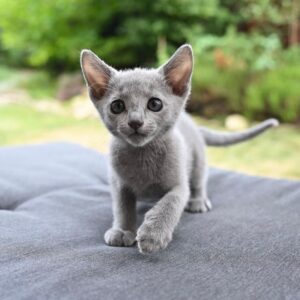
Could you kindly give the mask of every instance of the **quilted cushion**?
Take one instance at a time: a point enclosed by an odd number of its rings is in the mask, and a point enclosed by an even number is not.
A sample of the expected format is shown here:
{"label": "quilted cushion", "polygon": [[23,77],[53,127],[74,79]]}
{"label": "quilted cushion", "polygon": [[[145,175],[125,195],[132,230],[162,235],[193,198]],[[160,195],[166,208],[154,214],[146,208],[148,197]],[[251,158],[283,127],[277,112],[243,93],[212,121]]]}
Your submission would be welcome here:
{"label": "quilted cushion", "polygon": [[[221,170],[210,169],[209,194],[214,207],[211,212],[204,214],[183,214],[181,221],[175,232],[173,241],[166,250],[149,256],[139,254],[136,247],[126,248],[110,247],[104,244],[103,233],[112,225],[111,202],[107,180],[106,157],[86,148],[72,144],[62,144],[0,148],[0,299],[7,299],[225,299],[300,299],[300,183],[296,181],[276,180],[249,176]],[[148,206],[139,205],[140,220]]]}

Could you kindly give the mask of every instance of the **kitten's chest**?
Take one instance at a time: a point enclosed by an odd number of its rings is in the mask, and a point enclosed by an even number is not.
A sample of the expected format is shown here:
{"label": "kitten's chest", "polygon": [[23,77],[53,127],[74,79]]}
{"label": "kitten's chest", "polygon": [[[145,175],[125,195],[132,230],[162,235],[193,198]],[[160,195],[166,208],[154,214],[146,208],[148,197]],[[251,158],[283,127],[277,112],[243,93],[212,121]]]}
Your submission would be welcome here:
{"label": "kitten's chest", "polygon": [[121,150],[112,153],[112,161],[113,167],[115,171],[122,179],[125,182],[134,188],[136,188],[141,191],[147,189],[148,186],[153,185],[157,185],[161,182],[162,170],[166,166],[167,155],[166,150],[162,147],[151,148],[149,147],[145,149],[134,149],[130,151],[121,151]]}

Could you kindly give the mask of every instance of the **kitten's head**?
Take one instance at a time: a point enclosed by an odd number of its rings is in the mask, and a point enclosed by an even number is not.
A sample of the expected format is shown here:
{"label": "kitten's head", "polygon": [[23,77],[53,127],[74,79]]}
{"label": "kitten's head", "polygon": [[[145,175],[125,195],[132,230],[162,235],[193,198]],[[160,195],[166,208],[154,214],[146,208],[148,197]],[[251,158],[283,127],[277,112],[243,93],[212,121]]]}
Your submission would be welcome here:
{"label": "kitten's head", "polygon": [[157,69],[138,69],[118,71],[108,65],[100,59],[92,52],[88,50],[83,50],[81,54],[81,66],[89,91],[90,97],[101,116],[106,126],[110,131],[114,135],[134,146],[143,146],[152,140],[166,133],[175,123],[184,106],[190,92],[190,84],[193,66],[193,57],[191,45],[182,45],[166,63]]}

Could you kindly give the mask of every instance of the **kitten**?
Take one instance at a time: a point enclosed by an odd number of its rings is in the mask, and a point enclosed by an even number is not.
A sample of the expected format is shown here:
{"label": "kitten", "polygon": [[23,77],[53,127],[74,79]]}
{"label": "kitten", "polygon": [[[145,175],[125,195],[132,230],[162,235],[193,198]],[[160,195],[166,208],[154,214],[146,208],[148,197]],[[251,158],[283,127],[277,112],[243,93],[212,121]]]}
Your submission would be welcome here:
{"label": "kitten", "polygon": [[[182,45],[165,64],[157,69],[143,69],[137,68],[132,70],[118,71],[106,64],[92,52],[84,49],[81,54],[81,67],[86,81],[90,96],[103,121],[113,137],[110,147],[111,183],[111,191],[113,202],[113,214],[114,218],[112,228],[107,231],[104,238],[107,244],[113,246],[131,246],[137,241],[138,247],[141,253],[151,253],[165,248],[171,240],[174,229],[178,223],[181,215],[184,210],[191,212],[205,212],[213,208],[207,194],[207,166],[205,156],[205,145],[224,146],[247,140],[278,124],[277,120],[271,119],[241,133],[221,133],[198,127],[184,111],[185,105],[191,89],[191,79],[193,67],[193,53],[190,45]],[[136,201],[144,197],[159,199],[145,215],[144,221],[136,232]]]}

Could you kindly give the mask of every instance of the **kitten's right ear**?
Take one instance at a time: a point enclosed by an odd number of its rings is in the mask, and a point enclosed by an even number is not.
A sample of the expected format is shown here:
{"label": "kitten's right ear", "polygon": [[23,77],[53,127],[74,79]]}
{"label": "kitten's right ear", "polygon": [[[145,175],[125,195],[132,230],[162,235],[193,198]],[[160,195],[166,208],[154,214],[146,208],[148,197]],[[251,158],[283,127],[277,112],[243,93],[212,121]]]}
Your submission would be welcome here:
{"label": "kitten's right ear", "polygon": [[190,82],[192,74],[193,66],[193,53],[192,48],[189,44],[185,44],[178,48],[171,58],[165,64],[159,68],[159,72],[163,74],[165,78],[167,83],[169,84],[173,91],[173,93],[179,96],[182,96],[188,92],[190,87]]}
{"label": "kitten's right ear", "polygon": [[100,100],[106,92],[108,85],[110,79],[117,71],[111,67],[106,64],[95,54],[89,50],[81,50],[81,56],[80,61],[83,74],[86,82],[90,90],[91,96],[96,100]]}

